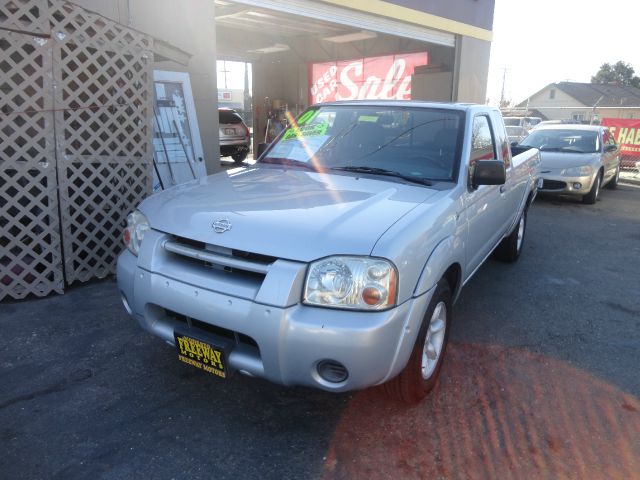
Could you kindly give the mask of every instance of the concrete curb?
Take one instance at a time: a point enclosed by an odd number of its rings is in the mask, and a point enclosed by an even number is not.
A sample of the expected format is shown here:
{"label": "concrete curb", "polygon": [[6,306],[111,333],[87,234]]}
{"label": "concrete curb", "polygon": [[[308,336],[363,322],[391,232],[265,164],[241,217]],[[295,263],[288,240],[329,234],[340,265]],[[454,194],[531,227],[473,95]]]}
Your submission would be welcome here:
{"label": "concrete curb", "polygon": [[625,184],[629,184],[633,185],[640,186],[640,175],[634,176],[635,174],[628,173],[624,172],[621,172],[619,179],[619,183]]}

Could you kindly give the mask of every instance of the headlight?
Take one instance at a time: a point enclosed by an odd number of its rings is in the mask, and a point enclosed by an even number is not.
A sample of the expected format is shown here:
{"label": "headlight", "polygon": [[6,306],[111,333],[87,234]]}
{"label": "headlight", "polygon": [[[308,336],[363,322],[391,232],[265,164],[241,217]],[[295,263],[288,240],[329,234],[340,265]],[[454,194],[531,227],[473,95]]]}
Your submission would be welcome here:
{"label": "headlight", "polygon": [[137,210],[128,215],[127,220],[127,226],[123,232],[123,240],[128,250],[135,255],[138,255],[141,243],[145,234],[150,228],[147,218],[139,211]]}
{"label": "headlight", "polygon": [[590,176],[593,172],[593,167],[586,165],[588,166],[584,166],[569,168],[564,170],[560,173],[564,176],[576,177],[583,176]]}
{"label": "headlight", "polygon": [[338,308],[365,310],[381,310],[394,306],[396,301],[397,281],[397,273],[394,265],[390,262],[381,258],[363,257],[336,256],[327,258],[313,263],[309,266],[305,283],[304,298],[304,303],[311,305]]}

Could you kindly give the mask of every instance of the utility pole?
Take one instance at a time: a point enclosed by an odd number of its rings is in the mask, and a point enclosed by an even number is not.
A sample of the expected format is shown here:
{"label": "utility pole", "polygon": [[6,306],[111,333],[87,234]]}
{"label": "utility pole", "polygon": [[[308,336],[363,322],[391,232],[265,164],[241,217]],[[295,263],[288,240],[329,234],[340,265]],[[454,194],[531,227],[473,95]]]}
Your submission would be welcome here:
{"label": "utility pole", "polygon": [[229,69],[228,71],[226,65],[226,60],[223,60],[223,68],[222,72],[224,75],[224,88],[227,89],[227,73],[229,73]]}
{"label": "utility pole", "polygon": [[506,66],[503,70],[503,76],[502,87],[501,91],[500,104],[499,103],[500,108],[503,108],[504,103],[505,99],[505,90],[506,76],[507,70]]}

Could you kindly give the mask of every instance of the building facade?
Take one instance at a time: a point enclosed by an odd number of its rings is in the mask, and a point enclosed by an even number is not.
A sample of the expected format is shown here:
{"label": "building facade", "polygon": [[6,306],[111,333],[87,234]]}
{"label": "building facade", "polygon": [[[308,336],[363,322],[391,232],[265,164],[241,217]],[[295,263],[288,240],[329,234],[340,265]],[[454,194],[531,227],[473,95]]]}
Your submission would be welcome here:
{"label": "building facade", "polygon": [[640,118],[640,89],[634,87],[608,84],[602,85],[598,84],[571,82],[559,82],[550,84],[519,104],[517,108],[526,108],[540,112],[548,120],[561,120],[591,123],[600,121],[604,118],[610,118],[629,119]]}
{"label": "building facade", "polygon": [[[128,213],[158,185],[162,188],[220,170],[216,60],[239,60],[253,63],[254,132],[260,138],[274,109],[297,113],[313,103],[313,65],[327,65],[331,73],[347,67],[362,71],[354,87],[365,99],[378,92],[421,99],[484,102],[491,42],[494,0],[344,0],[74,0],[8,0],[0,4],[0,208],[0,299],[62,293],[67,285],[113,274],[122,243],[120,237]],[[424,60],[409,67],[407,60],[417,55]],[[384,70],[366,71],[373,63]]]}

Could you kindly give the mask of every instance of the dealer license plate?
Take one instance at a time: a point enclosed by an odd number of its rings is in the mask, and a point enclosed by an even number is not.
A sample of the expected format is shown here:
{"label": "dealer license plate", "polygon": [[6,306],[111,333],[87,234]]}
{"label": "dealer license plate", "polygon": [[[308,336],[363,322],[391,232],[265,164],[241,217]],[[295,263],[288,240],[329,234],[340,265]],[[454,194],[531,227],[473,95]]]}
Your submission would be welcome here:
{"label": "dealer license plate", "polygon": [[228,347],[216,344],[211,339],[205,338],[198,338],[176,331],[174,335],[176,346],[178,350],[178,359],[182,362],[204,371],[222,378],[227,378],[229,371],[227,365],[227,361]]}

